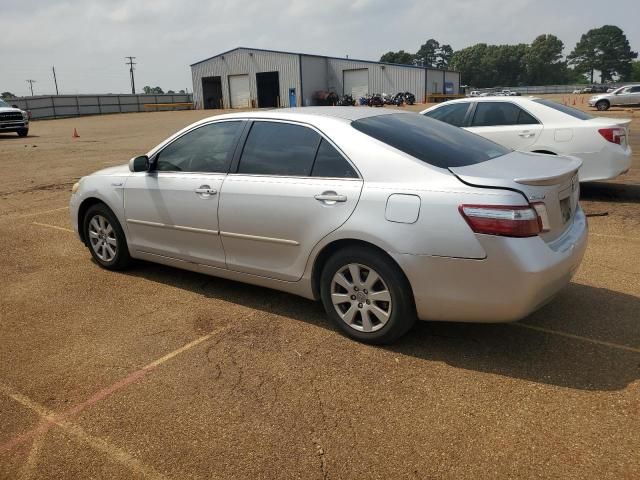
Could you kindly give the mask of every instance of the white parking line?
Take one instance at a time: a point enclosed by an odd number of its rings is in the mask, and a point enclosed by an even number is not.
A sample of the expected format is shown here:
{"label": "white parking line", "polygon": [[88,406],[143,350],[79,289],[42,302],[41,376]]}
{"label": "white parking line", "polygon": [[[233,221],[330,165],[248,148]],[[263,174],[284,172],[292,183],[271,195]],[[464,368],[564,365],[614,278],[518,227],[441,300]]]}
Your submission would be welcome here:
{"label": "white parking line", "polygon": [[640,348],[636,348],[628,346],[595,339],[546,328],[523,323],[511,323],[510,325],[559,336],[576,340],[578,340],[617,349],[636,353],[640,353]]}
{"label": "white parking line", "polygon": [[9,216],[0,218],[0,221],[7,220],[16,220],[42,215],[44,214],[58,212],[64,210],[68,210],[69,206],[64,206],[66,207],[61,207],[54,209],[36,212],[21,215],[13,216]]}
{"label": "white parking line", "polygon": [[102,439],[91,435],[86,432],[79,426],[67,420],[61,419],[52,411],[5,385],[0,382],[0,391],[20,404],[38,414],[42,420],[39,435],[33,440],[35,442],[22,474],[31,475],[40,449],[42,440],[48,429],[48,424],[53,423],[82,442],[103,453],[129,468],[134,472],[147,478],[162,479],[167,478],[149,466],[145,465],[139,460],[128,453],[114,446]]}
{"label": "white parking line", "polygon": [[32,222],[33,225],[41,226],[42,227],[46,227],[58,230],[67,232],[74,233],[74,230],[66,228],[53,225],[36,222]]}

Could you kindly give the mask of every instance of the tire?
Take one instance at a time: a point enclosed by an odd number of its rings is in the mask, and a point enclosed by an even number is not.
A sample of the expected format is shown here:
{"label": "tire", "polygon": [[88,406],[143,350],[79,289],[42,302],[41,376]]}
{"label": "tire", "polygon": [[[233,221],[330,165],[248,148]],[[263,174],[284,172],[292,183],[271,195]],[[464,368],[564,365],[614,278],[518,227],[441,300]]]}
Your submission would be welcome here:
{"label": "tire", "polygon": [[601,100],[596,103],[596,105],[595,105],[598,111],[605,111],[609,109],[610,108],[610,104],[609,102],[605,100]]}
{"label": "tire", "polygon": [[21,129],[17,131],[18,136],[21,137],[25,137],[28,135],[29,129],[27,128],[23,129]]}
{"label": "tire", "polygon": [[[371,344],[390,344],[409,331],[416,319],[415,307],[411,287],[403,272],[391,259],[373,249],[358,247],[347,247],[333,254],[326,263],[321,274],[320,285],[322,303],[327,314],[346,335],[361,342]],[[370,279],[371,274],[377,275],[378,280]],[[353,275],[359,275],[360,279],[355,279]]]}
{"label": "tire", "polygon": [[86,213],[83,222],[83,231],[85,242],[92,256],[99,265],[104,268],[110,270],[121,270],[127,267],[131,262],[125,235],[117,219],[111,210],[104,203],[101,203],[90,206]]}

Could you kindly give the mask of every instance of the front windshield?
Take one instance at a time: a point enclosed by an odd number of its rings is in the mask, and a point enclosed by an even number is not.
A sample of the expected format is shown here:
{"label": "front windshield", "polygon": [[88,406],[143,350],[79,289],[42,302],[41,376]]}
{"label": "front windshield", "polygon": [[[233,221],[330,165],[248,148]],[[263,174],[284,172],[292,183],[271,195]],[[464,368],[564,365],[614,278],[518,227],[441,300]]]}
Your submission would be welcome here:
{"label": "front windshield", "polygon": [[0,107],[10,107],[10,105],[6,103],[6,102],[1,99],[0,100]]}
{"label": "front windshield", "polygon": [[614,94],[618,94],[622,93],[622,91],[626,89],[626,88],[628,88],[623,86],[618,88],[612,92],[610,93]]}

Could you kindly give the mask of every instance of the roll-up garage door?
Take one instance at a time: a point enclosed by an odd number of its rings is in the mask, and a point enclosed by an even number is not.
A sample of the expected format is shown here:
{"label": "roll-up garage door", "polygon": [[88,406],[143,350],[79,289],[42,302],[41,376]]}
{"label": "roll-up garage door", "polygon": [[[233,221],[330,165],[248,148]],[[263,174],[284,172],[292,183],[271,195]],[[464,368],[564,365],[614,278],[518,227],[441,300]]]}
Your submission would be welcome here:
{"label": "roll-up garage door", "polygon": [[351,94],[354,99],[364,96],[369,93],[368,78],[368,69],[356,69],[352,70],[343,70],[343,76],[344,94]]}
{"label": "roll-up garage door", "polygon": [[228,77],[231,104],[231,108],[246,108],[250,106],[249,102],[250,100],[249,77],[248,75],[233,75]]}

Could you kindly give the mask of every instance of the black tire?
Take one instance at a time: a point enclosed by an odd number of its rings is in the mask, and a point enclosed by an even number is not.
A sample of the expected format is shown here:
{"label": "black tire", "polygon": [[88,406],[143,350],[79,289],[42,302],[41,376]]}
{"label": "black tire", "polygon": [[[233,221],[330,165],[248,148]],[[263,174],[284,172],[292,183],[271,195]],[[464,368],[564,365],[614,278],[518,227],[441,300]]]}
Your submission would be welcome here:
{"label": "black tire", "polygon": [[[416,320],[416,311],[410,284],[397,264],[384,254],[373,249],[360,247],[347,247],[333,254],[326,263],[321,274],[320,283],[321,297],[326,313],[343,332],[350,337],[361,342],[371,344],[388,344],[394,342],[410,330]],[[390,296],[391,302],[387,304],[366,298],[366,302],[348,307],[350,303],[358,302],[353,292],[341,287],[344,292],[335,292],[331,290],[336,286],[333,282],[334,277],[337,273],[345,270],[349,264],[357,264],[362,267],[372,269],[383,280],[378,285],[386,289]],[[388,305],[390,312],[386,323],[378,322],[377,330],[366,332],[357,328],[363,328],[364,322],[362,315],[371,315],[364,311],[374,304],[383,306]],[[358,308],[363,310],[355,311],[353,326],[348,324],[338,313],[338,309],[347,309]],[[332,293],[345,295],[345,291],[350,298],[340,306],[334,306],[332,299]],[[363,291],[374,296],[374,288],[372,284],[371,292]],[[356,324],[360,318],[360,325]]]}
{"label": "black tire", "polygon": [[605,100],[601,100],[596,103],[596,105],[595,105],[598,111],[605,111],[609,109],[610,108],[610,104],[609,102]]}
{"label": "black tire", "polygon": [[21,137],[25,137],[28,135],[29,129],[27,128],[23,129],[21,129],[17,131],[18,136]]}
{"label": "black tire", "polygon": [[[102,267],[109,270],[121,270],[130,265],[131,261],[125,236],[121,226],[113,212],[104,203],[100,203],[90,206],[84,217],[82,225],[85,242],[94,260]],[[95,219],[99,227],[100,225],[100,217],[105,220],[111,228],[99,229],[100,238],[95,238],[91,233],[90,229],[95,231],[95,225],[91,221]],[[101,243],[104,244],[104,248],[93,246]],[[111,250],[115,250],[115,255],[111,255]],[[115,249],[113,244],[115,239]],[[102,254],[98,253],[102,250]]]}

